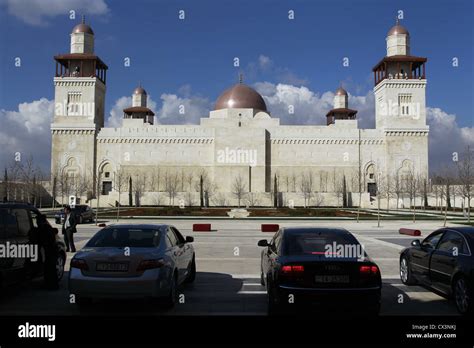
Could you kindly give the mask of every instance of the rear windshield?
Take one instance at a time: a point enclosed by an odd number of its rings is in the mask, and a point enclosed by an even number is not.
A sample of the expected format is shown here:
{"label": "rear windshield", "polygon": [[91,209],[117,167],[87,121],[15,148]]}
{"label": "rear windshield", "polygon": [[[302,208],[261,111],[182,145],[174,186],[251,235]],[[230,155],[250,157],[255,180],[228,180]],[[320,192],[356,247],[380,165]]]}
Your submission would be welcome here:
{"label": "rear windshield", "polygon": [[19,230],[17,219],[13,210],[8,208],[0,208],[0,238],[8,238],[13,237],[17,235]]}
{"label": "rear windshield", "polygon": [[286,255],[301,255],[305,254],[322,255],[326,253],[337,253],[338,249],[338,246],[352,246],[357,247],[359,244],[357,240],[350,234],[344,234],[337,232],[332,232],[303,231],[301,232],[292,232],[285,235],[283,248],[284,247],[283,253]]}
{"label": "rear windshield", "polygon": [[162,231],[158,228],[153,229],[151,228],[122,228],[107,228],[100,231],[95,235],[92,238],[86,245],[86,247],[116,247],[120,248],[131,247],[158,247],[160,242]]}

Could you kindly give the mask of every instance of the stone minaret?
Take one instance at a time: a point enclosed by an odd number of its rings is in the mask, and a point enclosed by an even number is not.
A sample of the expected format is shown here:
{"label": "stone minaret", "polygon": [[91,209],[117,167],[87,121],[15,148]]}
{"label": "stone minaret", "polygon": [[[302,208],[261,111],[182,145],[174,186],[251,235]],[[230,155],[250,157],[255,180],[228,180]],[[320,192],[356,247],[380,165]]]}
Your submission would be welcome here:
{"label": "stone minaret", "polygon": [[84,18],[82,22],[75,26],[70,34],[71,38],[70,52],[55,56],[56,64],[56,73],[54,78],[55,94],[55,105],[53,122],[51,126],[52,136],[52,149],[51,164],[52,178],[70,178],[71,194],[74,194],[74,185],[84,178],[90,182],[94,182],[97,171],[97,134],[104,125],[104,110],[106,86],[106,72],[108,67],[99,57],[94,54],[94,33],[90,26],[86,24]]}

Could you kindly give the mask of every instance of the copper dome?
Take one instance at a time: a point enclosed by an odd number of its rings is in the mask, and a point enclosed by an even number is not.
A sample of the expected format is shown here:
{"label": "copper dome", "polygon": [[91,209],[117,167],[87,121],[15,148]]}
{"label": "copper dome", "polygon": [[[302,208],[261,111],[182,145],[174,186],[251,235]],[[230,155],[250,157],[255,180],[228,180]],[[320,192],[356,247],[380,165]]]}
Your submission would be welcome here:
{"label": "copper dome", "polygon": [[134,90],[133,94],[145,94],[146,96],[147,92],[140,86],[138,87]]}
{"label": "copper dome", "polygon": [[336,90],[336,95],[343,95],[347,96],[348,95],[346,90],[344,88],[340,87]]}
{"label": "copper dome", "polygon": [[73,28],[72,33],[87,33],[93,35],[94,35],[94,33],[90,26],[84,23],[80,23]]}
{"label": "copper dome", "polygon": [[244,84],[240,83],[233,86],[222,93],[217,100],[214,109],[215,110],[230,108],[249,108],[267,111],[266,105],[264,100],[260,94],[253,89]]}
{"label": "copper dome", "polygon": [[409,33],[407,29],[399,24],[397,24],[391,28],[387,35],[387,36],[400,34],[404,34],[409,35]]}

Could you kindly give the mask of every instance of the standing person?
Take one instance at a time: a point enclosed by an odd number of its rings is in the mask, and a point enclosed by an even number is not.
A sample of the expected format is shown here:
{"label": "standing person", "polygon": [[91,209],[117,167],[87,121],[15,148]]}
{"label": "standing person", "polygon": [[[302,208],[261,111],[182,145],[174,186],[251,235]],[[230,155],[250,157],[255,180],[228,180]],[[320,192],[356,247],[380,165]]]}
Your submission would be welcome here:
{"label": "standing person", "polygon": [[42,214],[37,216],[37,223],[39,231],[39,245],[43,248],[45,253],[44,270],[44,278],[46,287],[51,290],[56,290],[59,288],[58,284],[59,278],[58,280],[57,260],[59,256],[58,249],[56,242],[56,233],[53,228],[48,222],[45,215]]}
{"label": "standing person", "polygon": [[71,209],[68,205],[64,210],[65,215],[64,222],[62,228],[62,234],[64,235],[64,239],[66,246],[66,252],[70,251],[75,252],[76,250],[74,243],[74,239],[73,234],[77,232],[76,227],[76,220],[74,215]]}

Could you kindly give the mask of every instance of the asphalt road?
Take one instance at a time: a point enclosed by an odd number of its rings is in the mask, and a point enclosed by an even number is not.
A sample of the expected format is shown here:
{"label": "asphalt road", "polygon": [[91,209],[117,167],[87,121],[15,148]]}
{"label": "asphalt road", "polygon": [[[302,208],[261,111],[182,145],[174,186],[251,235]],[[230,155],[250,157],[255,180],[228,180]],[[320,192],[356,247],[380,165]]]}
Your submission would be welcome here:
{"label": "asphalt road", "polygon": [[[211,220],[213,232],[191,232],[192,224],[204,221],[159,219],[155,222],[174,224],[185,235],[194,236],[197,268],[197,276],[194,284],[187,285],[180,289],[180,302],[171,310],[166,311],[145,301],[101,301],[88,308],[80,311],[76,305],[70,303],[67,288],[67,274],[65,274],[58,291],[48,291],[42,288],[42,282],[37,280],[8,288],[5,295],[0,301],[0,315],[75,315],[80,314],[91,315],[112,314],[201,315],[266,315],[266,293],[259,280],[260,250],[256,242],[261,239],[270,239],[273,233],[260,233],[260,224],[269,221],[247,220]],[[458,315],[453,303],[420,286],[403,286],[398,275],[398,259],[400,250],[409,245],[413,237],[397,234],[400,227],[416,228],[422,230],[422,237],[441,226],[439,221],[424,221],[414,224],[408,221],[392,221],[382,222],[382,227],[377,227],[376,221],[308,221],[273,220],[272,223],[278,223],[282,226],[309,225],[343,227],[352,232],[364,246],[369,255],[376,261],[381,270],[383,282],[381,315]],[[75,239],[79,250],[99,228],[94,225],[86,224],[79,226]],[[68,255],[67,266],[68,271],[71,254]],[[133,223],[145,222],[133,218]]]}

